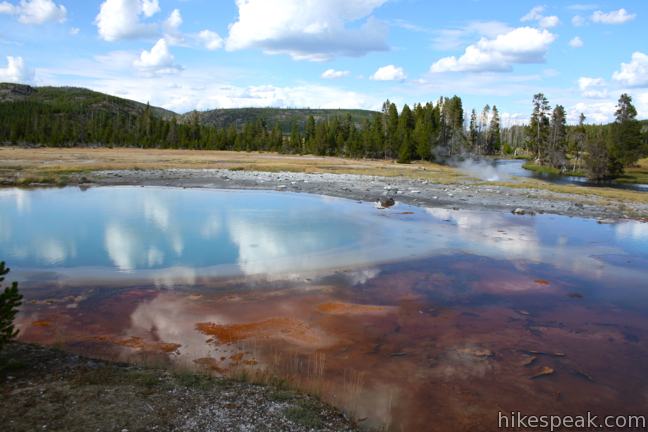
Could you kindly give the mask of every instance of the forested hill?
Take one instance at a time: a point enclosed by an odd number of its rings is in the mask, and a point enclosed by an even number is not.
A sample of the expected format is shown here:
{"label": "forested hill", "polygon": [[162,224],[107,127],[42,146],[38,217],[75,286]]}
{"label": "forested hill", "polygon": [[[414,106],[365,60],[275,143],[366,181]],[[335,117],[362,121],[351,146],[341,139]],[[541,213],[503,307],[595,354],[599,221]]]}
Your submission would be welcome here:
{"label": "forested hill", "polygon": [[294,125],[303,132],[308,117],[313,116],[316,122],[323,120],[330,120],[335,117],[344,118],[350,116],[354,124],[358,127],[362,125],[365,120],[371,120],[376,112],[367,110],[345,109],[311,109],[293,108],[289,109],[283,108],[237,108],[233,109],[217,109],[195,113],[191,112],[183,115],[183,121],[187,122],[191,121],[191,116],[197,115],[201,125],[225,128],[233,125],[239,130],[246,124],[261,121],[269,126],[279,125],[283,133],[289,133]]}
{"label": "forested hill", "polygon": [[[294,123],[303,132],[308,117],[312,115],[316,121],[329,120],[335,117],[344,118],[350,116],[354,124],[359,127],[365,120],[370,120],[377,113],[366,110],[336,109],[317,109],[249,108],[221,109],[179,114],[162,108],[151,106],[150,109],[153,116],[166,120],[176,117],[178,123],[192,124],[196,115],[200,125],[221,128],[235,127],[240,130],[244,125],[261,122],[270,127],[278,124],[283,133],[289,133]],[[90,112],[101,113],[108,115],[126,115],[137,116],[143,114],[146,104],[82,88],[70,87],[34,87],[20,84],[0,83],[0,104],[23,102],[32,105],[43,105],[56,111],[69,113],[75,111],[86,114]]]}
{"label": "forested hill", "polygon": [[[138,116],[142,114],[146,108],[146,104],[141,103],[82,88],[70,87],[34,87],[26,85],[9,83],[0,83],[0,103],[25,103],[33,105],[42,105],[61,112],[77,111],[82,112],[102,112],[108,114],[117,114]],[[151,107],[151,113],[160,118],[168,120],[177,115],[171,111],[156,107]]]}

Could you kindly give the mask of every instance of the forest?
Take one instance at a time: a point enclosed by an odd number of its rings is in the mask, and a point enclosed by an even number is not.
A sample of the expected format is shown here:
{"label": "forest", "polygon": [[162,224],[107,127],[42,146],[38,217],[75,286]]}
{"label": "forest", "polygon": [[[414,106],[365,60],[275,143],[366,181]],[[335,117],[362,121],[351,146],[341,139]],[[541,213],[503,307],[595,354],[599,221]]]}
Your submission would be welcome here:
{"label": "forest", "polygon": [[350,114],[316,118],[309,114],[301,123],[293,118],[288,131],[285,124],[276,123],[270,124],[262,118],[220,127],[205,124],[197,111],[180,117],[145,104],[137,109],[114,109],[119,100],[114,98],[108,107],[94,99],[94,105],[58,96],[53,100],[23,98],[0,101],[0,142],[6,145],[35,145],[59,147],[94,146],[251,151],[270,151],[291,154],[307,154],[362,158],[392,159],[404,164],[417,159],[445,163],[460,159],[503,155],[529,158],[528,166],[533,169],[548,169],[561,173],[585,175],[593,179],[605,179],[621,175],[625,167],[632,166],[641,158],[648,156],[648,127],[637,120],[637,112],[629,95],[619,97],[615,122],[608,125],[590,125],[582,114],[577,125],[567,126],[565,107],[557,105],[552,109],[546,97],[540,93],[533,97],[528,125],[502,127],[498,107],[486,105],[479,113],[474,108],[466,119],[461,97],[441,97],[438,101],[410,106],[406,104],[400,109],[388,99],[382,106],[382,110],[370,116],[354,117]]}

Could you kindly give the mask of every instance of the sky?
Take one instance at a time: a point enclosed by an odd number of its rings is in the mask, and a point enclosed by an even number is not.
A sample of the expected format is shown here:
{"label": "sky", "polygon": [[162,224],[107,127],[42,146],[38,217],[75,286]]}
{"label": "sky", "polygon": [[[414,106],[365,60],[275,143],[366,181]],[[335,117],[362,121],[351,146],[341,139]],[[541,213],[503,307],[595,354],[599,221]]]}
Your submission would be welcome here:
{"label": "sky", "polygon": [[178,111],[241,107],[379,108],[387,98],[399,105],[435,101],[441,96],[461,96],[466,112],[475,107],[479,112],[485,104],[497,105],[506,126],[528,120],[533,94],[543,91],[552,105],[563,104],[572,123],[583,112],[591,124],[611,121],[620,93],[630,93],[641,118],[648,118],[648,0],[610,0],[585,3],[549,0],[542,1],[458,0],[451,1],[399,0],[0,0],[0,81],[44,85],[84,87]]}

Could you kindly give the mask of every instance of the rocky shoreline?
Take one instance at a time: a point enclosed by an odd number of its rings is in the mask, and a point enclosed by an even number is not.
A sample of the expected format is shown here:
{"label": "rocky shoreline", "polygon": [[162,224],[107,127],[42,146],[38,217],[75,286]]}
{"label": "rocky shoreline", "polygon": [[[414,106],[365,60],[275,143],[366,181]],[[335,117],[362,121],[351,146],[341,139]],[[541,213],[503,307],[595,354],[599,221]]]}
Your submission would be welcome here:
{"label": "rocky shoreline", "polygon": [[109,432],[148,431],[214,432],[231,431],[357,431],[356,426],[339,412],[311,396],[297,393],[284,388],[210,377],[189,372],[183,372],[89,359],[54,349],[23,343],[11,343],[0,352],[0,382],[2,430],[8,432],[59,431],[72,432],[103,431]]}
{"label": "rocky shoreline", "polygon": [[126,170],[98,171],[73,178],[78,184],[97,185],[147,185],[201,188],[272,190],[317,194],[372,202],[382,197],[391,196],[398,202],[418,206],[460,209],[511,211],[522,208],[527,214],[547,213],[604,220],[629,219],[645,220],[648,216],[648,204],[640,202],[619,203],[591,195],[576,195],[526,187],[511,187],[474,181],[467,181],[456,184],[442,184],[402,177],[382,177],[347,174],[315,174],[284,172],[265,172],[218,169],[167,169],[163,170]]}

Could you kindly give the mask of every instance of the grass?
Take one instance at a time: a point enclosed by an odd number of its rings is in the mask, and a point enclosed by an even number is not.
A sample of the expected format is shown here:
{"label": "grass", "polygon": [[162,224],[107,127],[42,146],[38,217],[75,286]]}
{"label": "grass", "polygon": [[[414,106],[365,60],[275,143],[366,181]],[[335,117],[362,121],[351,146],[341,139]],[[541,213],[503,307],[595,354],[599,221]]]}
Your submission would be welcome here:
{"label": "grass", "polygon": [[[624,174],[614,179],[619,183],[636,184],[648,184],[648,158],[639,161],[636,166],[626,168]],[[575,176],[580,177],[586,177],[585,173],[581,171],[574,171],[562,172],[556,168],[539,165],[531,162],[527,162],[523,166],[525,169],[542,174]]]}
{"label": "grass", "polygon": [[629,183],[633,183],[648,184],[648,158],[639,161],[636,166],[632,167],[626,169],[624,175],[616,179],[618,182]]}
{"label": "grass", "polygon": [[552,167],[536,164],[531,162],[527,162],[522,165],[523,168],[537,173],[556,176],[567,176],[584,177],[586,176],[583,172],[579,171],[569,171],[563,172],[559,169]]}
{"label": "grass", "polygon": [[287,408],[284,412],[287,419],[299,425],[313,429],[322,427],[323,423],[317,411],[311,406],[305,403],[300,404],[300,405]]}
{"label": "grass", "polygon": [[[525,179],[518,182],[493,182],[488,184],[513,188],[524,188],[547,191],[565,195],[564,200],[575,201],[580,196],[579,202],[584,203],[593,203],[607,205],[618,205],[624,202],[644,203],[648,205],[648,194],[630,190],[600,187],[589,187],[573,185],[562,185],[550,183],[534,179]],[[554,197],[551,199],[560,199],[560,197]],[[599,202],[592,201],[592,199],[596,200]],[[587,200],[587,202],[582,201]]]}
{"label": "grass", "polygon": [[27,186],[31,184],[41,184],[62,185],[68,182],[71,175],[77,176],[100,170],[134,170],[184,168],[216,168],[237,170],[276,172],[339,173],[394,177],[406,177],[444,183],[454,183],[466,180],[466,176],[454,168],[427,162],[421,162],[405,165],[383,160],[357,160],[332,157],[289,155],[281,155],[273,153],[214,151],[170,150],[122,148],[118,149],[98,148],[36,148],[0,147],[0,184]]}

